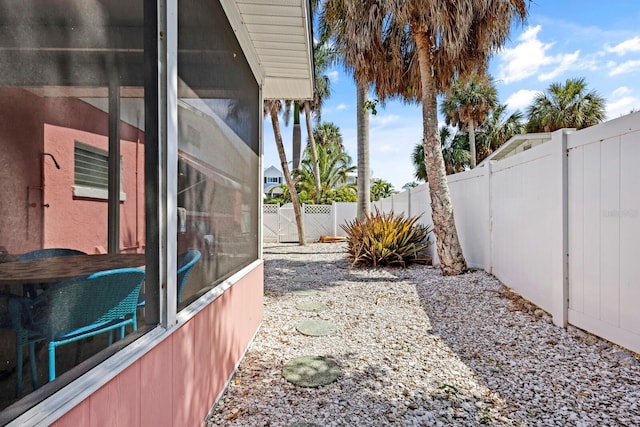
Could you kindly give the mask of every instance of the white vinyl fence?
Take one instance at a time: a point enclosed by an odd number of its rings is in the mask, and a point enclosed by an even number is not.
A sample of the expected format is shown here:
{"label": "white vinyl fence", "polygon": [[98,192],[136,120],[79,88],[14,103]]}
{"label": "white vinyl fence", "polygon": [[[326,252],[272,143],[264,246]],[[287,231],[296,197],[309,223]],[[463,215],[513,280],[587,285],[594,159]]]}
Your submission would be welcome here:
{"label": "white vinyl fence", "polygon": [[[635,113],[580,131],[564,130],[553,132],[551,141],[468,172],[448,176],[458,234],[468,266],[491,272],[506,285],[552,314],[555,323],[564,326],[569,323],[640,353],[640,252],[636,248],[640,239],[640,113]],[[375,203],[382,211],[404,211],[411,215],[423,214],[423,221],[431,222],[427,184]]]}
{"label": "white vinyl fence", "polygon": [[569,135],[567,142],[568,156],[568,209],[569,296],[568,318],[569,322],[640,353],[640,252],[637,247],[640,240],[640,115],[636,113],[616,120]]}
{"label": "white vinyl fence", "polygon": [[[347,236],[340,225],[352,220],[356,217],[357,203],[335,202],[331,205],[303,205],[302,215],[303,215],[305,238],[308,242],[318,241],[322,235],[329,236]],[[298,234],[294,211],[291,204],[280,207],[278,205],[266,204],[263,207],[263,241],[273,243],[298,242]]]}

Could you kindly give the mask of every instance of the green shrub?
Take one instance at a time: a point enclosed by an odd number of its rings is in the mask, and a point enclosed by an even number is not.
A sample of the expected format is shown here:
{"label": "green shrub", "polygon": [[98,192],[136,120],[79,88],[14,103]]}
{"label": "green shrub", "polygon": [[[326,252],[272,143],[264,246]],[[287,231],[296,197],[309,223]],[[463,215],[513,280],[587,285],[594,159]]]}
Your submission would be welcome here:
{"label": "green shrub", "polygon": [[407,218],[402,215],[397,215],[392,212],[386,214],[381,212],[376,208],[375,212],[366,216],[365,220],[356,219],[341,226],[347,233],[348,252],[353,263],[376,266],[391,265],[405,266],[410,262],[427,263],[431,261],[426,254],[426,250],[432,243],[428,237],[432,228],[416,223],[420,216]]}
{"label": "green shrub", "polygon": [[343,186],[338,188],[329,190],[323,193],[321,200],[321,204],[331,204],[334,202],[357,202],[358,199],[356,190],[351,186]]}

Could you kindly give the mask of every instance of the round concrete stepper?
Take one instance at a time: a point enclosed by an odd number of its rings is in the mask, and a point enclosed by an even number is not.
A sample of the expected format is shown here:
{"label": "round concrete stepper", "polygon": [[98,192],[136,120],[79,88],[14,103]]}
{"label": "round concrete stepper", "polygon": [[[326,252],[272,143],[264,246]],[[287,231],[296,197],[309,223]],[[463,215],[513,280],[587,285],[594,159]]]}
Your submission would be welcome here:
{"label": "round concrete stepper", "polygon": [[283,368],[283,375],[286,380],[296,385],[303,387],[318,387],[330,384],[336,381],[341,374],[341,370],[338,364],[334,360],[320,356],[303,356],[294,359],[286,363]]}
{"label": "round concrete stepper", "polygon": [[315,301],[302,301],[296,304],[296,309],[301,311],[312,312],[319,312],[324,311],[328,309],[327,305],[323,303]]}
{"label": "round concrete stepper", "polygon": [[324,320],[303,320],[296,325],[296,329],[301,333],[305,335],[312,336],[323,336],[333,334],[337,331],[336,327],[332,322]]}
{"label": "round concrete stepper", "polygon": [[296,295],[303,296],[315,296],[319,294],[321,292],[317,289],[313,288],[297,288],[292,290],[292,293]]}

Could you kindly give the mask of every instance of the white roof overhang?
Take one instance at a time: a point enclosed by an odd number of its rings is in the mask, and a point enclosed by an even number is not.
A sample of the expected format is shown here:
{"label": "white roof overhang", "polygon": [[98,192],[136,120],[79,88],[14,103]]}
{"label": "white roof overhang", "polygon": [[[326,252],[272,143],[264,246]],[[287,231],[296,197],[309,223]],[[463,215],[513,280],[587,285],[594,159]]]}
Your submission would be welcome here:
{"label": "white roof overhang", "polygon": [[221,0],[222,5],[257,80],[262,89],[263,99],[311,99],[313,95],[313,49],[310,5],[308,0]]}
{"label": "white roof overhang", "polygon": [[490,161],[498,161],[508,156],[522,146],[528,144],[534,144],[551,140],[551,133],[530,133],[526,134],[517,134],[513,136],[496,150],[476,166],[478,167]]}

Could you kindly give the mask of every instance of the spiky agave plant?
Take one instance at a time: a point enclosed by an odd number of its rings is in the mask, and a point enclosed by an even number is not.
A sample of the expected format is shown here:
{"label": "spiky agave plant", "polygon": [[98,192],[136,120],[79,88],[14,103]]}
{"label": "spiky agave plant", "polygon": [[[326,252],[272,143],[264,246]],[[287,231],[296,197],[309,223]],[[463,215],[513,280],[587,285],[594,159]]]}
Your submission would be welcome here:
{"label": "spiky agave plant", "polygon": [[388,213],[381,213],[376,207],[375,212],[368,214],[364,220],[354,219],[341,226],[347,234],[348,253],[354,264],[359,264],[376,266],[393,265],[405,266],[410,262],[425,263],[431,261],[424,251],[433,243],[428,237],[433,228],[416,223],[420,216],[407,218],[403,215],[397,215],[392,211]]}

